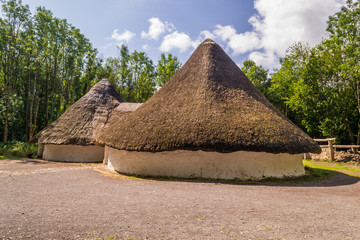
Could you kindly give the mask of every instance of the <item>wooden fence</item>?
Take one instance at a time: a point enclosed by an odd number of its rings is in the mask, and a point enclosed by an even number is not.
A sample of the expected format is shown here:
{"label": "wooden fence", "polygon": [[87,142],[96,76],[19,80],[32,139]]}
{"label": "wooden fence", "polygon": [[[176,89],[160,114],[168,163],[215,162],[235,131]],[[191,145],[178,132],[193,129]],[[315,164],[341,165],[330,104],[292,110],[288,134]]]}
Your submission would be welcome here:
{"label": "wooden fence", "polygon": [[325,145],[320,145],[321,148],[328,148],[330,155],[330,160],[333,161],[334,161],[334,157],[336,149],[339,148],[351,148],[353,152],[357,151],[358,148],[360,148],[360,145],[334,145],[333,142],[335,142],[336,138],[328,138],[326,139],[313,139],[314,141],[319,142],[326,142],[329,144]]}

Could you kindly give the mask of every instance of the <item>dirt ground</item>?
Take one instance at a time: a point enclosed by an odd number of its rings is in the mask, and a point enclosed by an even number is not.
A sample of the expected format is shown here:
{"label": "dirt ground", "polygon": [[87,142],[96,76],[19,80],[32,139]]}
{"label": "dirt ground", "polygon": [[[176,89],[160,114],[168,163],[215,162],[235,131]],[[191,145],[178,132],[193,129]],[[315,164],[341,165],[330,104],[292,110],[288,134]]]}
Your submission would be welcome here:
{"label": "dirt ground", "polygon": [[290,184],[245,184],[201,182],[140,180],[114,174],[101,165],[90,165],[55,163],[37,160],[23,159],[21,160],[0,160],[0,239],[175,239],[360,239],[360,179],[339,173],[324,181]]}

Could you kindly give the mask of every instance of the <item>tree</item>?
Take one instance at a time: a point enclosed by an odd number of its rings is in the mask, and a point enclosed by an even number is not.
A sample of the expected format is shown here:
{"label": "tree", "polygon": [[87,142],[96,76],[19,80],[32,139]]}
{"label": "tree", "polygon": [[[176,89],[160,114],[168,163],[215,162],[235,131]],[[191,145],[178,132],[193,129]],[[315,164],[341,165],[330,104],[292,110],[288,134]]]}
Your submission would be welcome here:
{"label": "tree", "polygon": [[359,97],[360,93],[359,84],[359,45],[359,4],[348,1],[346,5],[337,13],[329,18],[328,25],[329,38],[322,41],[318,46],[311,48],[307,44],[297,43],[289,48],[285,57],[280,60],[281,68],[271,76],[271,91],[273,99],[278,99],[289,118],[313,136],[322,137],[337,137],[339,142],[350,142],[355,145],[356,136],[352,133],[357,132],[357,143],[359,143],[360,137],[360,125],[359,120],[360,106]]}
{"label": "tree", "polygon": [[1,92],[0,97],[0,135],[3,141],[7,141],[9,133],[16,139],[27,140],[31,138],[38,128],[42,128],[55,119],[75,101],[85,94],[88,89],[96,82],[97,71],[101,72],[101,62],[97,57],[97,50],[92,47],[89,41],[80,31],[65,20],[59,19],[53,16],[52,12],[42,7],[37,8],[36,13],[32,16],[27,5],[23,6],[21,0],[2,0],[2,17],[0,21],[0,88]]}
{"label": "tree", "polygon": [[310,47],[306,44],[299,42],[294,44],[287,49],[285,57],[280,59],[281,68],[273,73],[271,77],[271,85],[268,91],[268,95],[270,95],[272,103],[288,117],[293,120],[297,125],[302,121],[299,119],[296,120],[296,114],[289,109],[290,103],[297,102],[294,98],[296,92],[302,84],[301,81],[303,74],[303,70],[308,62],[310,51]]}
{"label": "tree", "polygon": [[353,91],[357,106],[358,115],[357,138],[357,144],[360,144],[360,73],[360,5],[358,1],[347,0],[346,5],[341,8],[341,11],[329,17],[327,32],[328,31],[330,35],[328,40],[324,41],[324,45],[329,56],[338,63],[334,68],[334,72],[337,76],[336,79],[339,86],[346,88],[350,87]]}
{"label": "tree", "polygon": [[156,89],[155,85],[161,86],[173,76],[177,72],[181,65],[177,58],[169,53],[165,58],[165,54],[161,54],[160,59],[157,66],[155,67],[152,61],[145,52],[141,52],[135,51],[131,53],[126,45],[123,45],[118,48],[119,52],[118,57],[114,58],[107,58],[104,70],[106,73],[110,82],[114,84],[119,92],[126,101],[135,102],[143,102],[152,96]]}
{"label": "tree", "polygon": [[[26,5],[22,5],[21,0],[0,0],[2,8],[0,18],[0,140],[5,141],[12,139],[28,141],[37,132],[59,117],[66,109],[81,97],[95,84],[103,78],[109,78],[126,101],[145,102],[156,91],[156,73],[154,64],[145,52],[134,51],[130,53],[126,45],[119,47],[119,56],[115,58],[109,58],[104,61],[98,52],[80,30],[63,19],[56,18],[51,11],[39,6],[33,16]],[[172,69],[178,59],[169,55],[166,60],[170,61],[168,69]],[[176,73],[173,69],[167,76]]]}
{"label": "tree", "polygon": [[165,58],[165,53],[162,53],[158,62],[156,69],[156,78],[157,84],[160,88],[161,87],[181,68],[181,64],[176,56],[171,56],[173,55],[169,53]]}
{"label": "tree", "polygon": [[1,68],[3,81],[4,99],[3,103],[4,109],[4,120],[3,141],[6,142],[8,138],[9,122],[9,115],[11,114],[10,103],[14,94],[14,90],[19,69],[20,53],[19,49],[22,40],[21,35],[22,26],[30,19],[30,13],[28,5],[21,5],[21,0],[11,0],[9,1],[5,1],[2,7],[2,11],[5,17],[6,18],[1,20],[1,35],[0,42],[2,54],[1,55]]}
{"label": "tree", "polygon": [[268,74],[268,70],[264,69],[261,65],[257,66],[254,61],[250,60],[247,60],[243,62],[243,66],[241,69],[243,73],[244,73],[257,89],[261,92],[266,96],[268,95],[268,89],[270,86],[270,82],[267,76]]}

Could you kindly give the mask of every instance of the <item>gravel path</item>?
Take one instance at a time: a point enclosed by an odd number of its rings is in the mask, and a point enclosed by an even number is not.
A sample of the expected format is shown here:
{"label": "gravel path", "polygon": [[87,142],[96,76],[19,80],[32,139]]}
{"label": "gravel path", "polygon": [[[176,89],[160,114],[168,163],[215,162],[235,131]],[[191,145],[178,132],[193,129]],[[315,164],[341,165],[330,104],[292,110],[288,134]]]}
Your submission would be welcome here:
{"label": "gravel path", "polygon": [[101,165],[89,165],[54,163],[37,160],[24,159],[20,160],[0,160],[0,239],[179,239],[360,239],[360,179],[342,174],[338,174],[325,181],[290,185],[242,184],[144,180],[134,179],[109,172]]}

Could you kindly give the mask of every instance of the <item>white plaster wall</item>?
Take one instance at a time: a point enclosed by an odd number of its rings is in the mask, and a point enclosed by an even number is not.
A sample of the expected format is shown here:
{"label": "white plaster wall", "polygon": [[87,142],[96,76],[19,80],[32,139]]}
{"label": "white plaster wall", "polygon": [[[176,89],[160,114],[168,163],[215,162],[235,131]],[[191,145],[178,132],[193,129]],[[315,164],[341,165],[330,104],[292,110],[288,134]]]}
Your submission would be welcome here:
{"label": "white plaster wall", "polygon": [[93,162],[102,162],[104,157],[104,147],[97,146],[93,145],[88,146],[76,145],[65,145],[45,144],[42,158],[48,160],[58,161],[71,162],[82,162],[86,163]]}
{"label": "white plaster wall", "polygon": [[149,152],[142,152],[119,150],[108,147],[108,167],[121,173],[154,176],[168,176],[190,178],[196,177],[218,179],[260,179],[268,177],[273,177],[282,178],[288,176],[299,176],[305,174],[304,168],[302,162],[302,154],[285,154],[287,153],[276,154],[261,152],[251,152],[241,151],[230,153],[179,150],[153,153]]}

